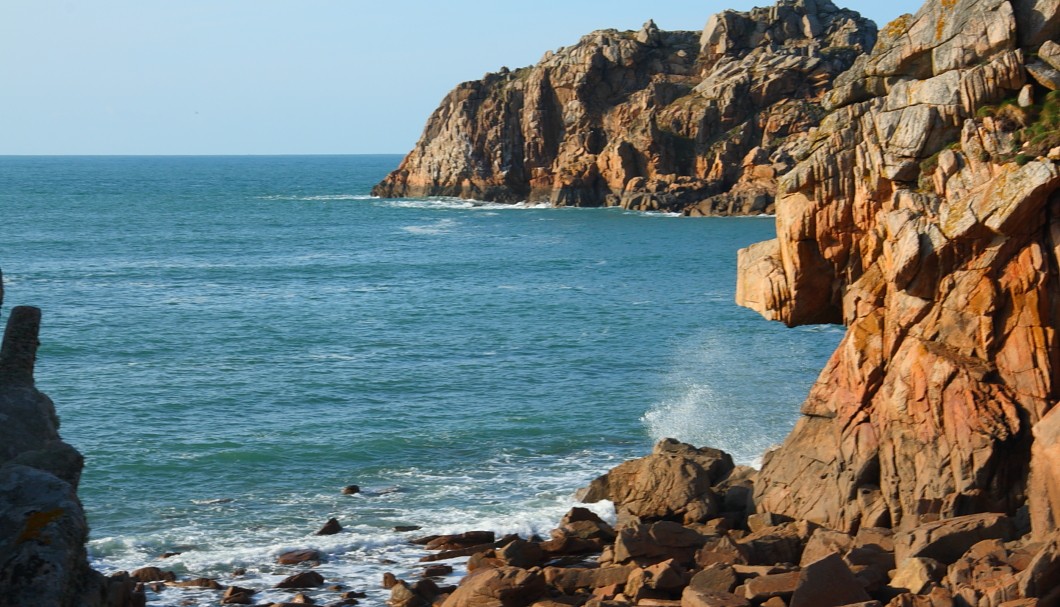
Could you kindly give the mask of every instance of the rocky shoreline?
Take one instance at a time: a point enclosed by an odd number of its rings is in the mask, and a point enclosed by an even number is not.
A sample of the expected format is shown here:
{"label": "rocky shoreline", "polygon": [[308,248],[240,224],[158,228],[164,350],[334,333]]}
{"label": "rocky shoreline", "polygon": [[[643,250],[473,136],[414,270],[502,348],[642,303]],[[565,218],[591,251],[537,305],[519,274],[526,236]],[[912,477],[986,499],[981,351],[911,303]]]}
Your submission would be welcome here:
{"label": "rocky shoreline", "polygon": [[[638,33],[599,32],[526,71],[504,72],[457,88],[432,119],[420,145],[375,193],[388,196],[452,195],[501,200],[542,198],[559,205],[617,204],[633,208],[708,214],[717,208],[764,210],[757,202],[724,203],[711,196],[740,196],[742,180],[775,180],[777,239],[740,251],[738,302],[786,324],[843,323],[849,330],[802,407],[802,417],[783,445],[765,455],[761,471],[738,467],[723,452],[664,440],[648,457],[620,465],[587,487],[581,499],[614,502],[618,519],[614,527],[581,508],[571,511],[549,538],[498,538],[482,532],[424,538],[425,580],[384,579],[393,607],[723,606],[828,607],[847,605],[1020,607],[1060,605],[1060,386],[1060,117],[1060,3],[1053,0],[929,0],[919,12],[894,21],[881,31],[824,0],[783,0],[775,8],[716,16],[702,35],[661,33],[649,23]],[[76,493],[81,457],[60,439],[53,405],[32,384],[39,311],[15,308],[0,353],[0,412],[8,419],[0,449],[0,605],[143,605],[147,583],[206,589],[227,604],[254,604],[254,592],[207,579],[183,580],[155,567],[105,578],[88,569],[83,545],[88,532]],[[315,600],[297,589],[334,585],[313,570],[314,554],[285,555],[296,574],[282,583],[296,605]],[[468,574],[456,587],[441,587],[430,576],[452,574],[440,561],[466,557]],[[332,586],[328,593],[349,592],[336,605],[352,605],[365,597]],[[739,133],[774,134],[774,145]],[[775,132],[754,121],[774,117]],[[686,96],[715,101],[691,107]]]}

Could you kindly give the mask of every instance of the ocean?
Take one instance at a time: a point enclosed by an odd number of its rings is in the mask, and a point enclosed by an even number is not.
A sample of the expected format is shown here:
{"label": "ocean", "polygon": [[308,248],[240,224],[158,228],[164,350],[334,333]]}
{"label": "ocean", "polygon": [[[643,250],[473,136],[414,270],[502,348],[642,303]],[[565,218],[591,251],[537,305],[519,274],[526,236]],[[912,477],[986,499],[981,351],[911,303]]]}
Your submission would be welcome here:
{"label": "ocean", "polygon": [[[544,536],[574,504],[573,492],[620,462],[647,454],[655,441],[667,437],[728,450],[741,463],[754,464],[766,448],[780,442],[795,422],[800,404],[843,333],[837,326],[786,329],[734,304],[736,250],[774,235],[773,218],[687,218],[610,209],[561,209],[474,203],[449,199],[389,200],[369,197],[369,188],[399,163],[399,155],[295,157],[0,157],[0,256],[7,305],[36,305],[44,311],[36,384],[57,403],[64,438],[87,457],[80,492],[92,529],[89,550],[94,566],[107,573],[150,565],[260,590],[259,604],[292,596],[269,587],[298,568],[276,565],[276,556],[289,548],[315,548],[327,556],[317,569],[332,583],[369,593],[368,604],[383,604],[382,572],[415,580],[423,551],[407,542],[415,536],[480,529]],[[150,605],[217,605],[218,592],[175,588],[149,594]],[[313,535],[332,516],[345,527],[338,536]],[[309,593],[323,603],[338,597],[335,590]],[[362,489],[353,496],[340,491],[353,483]],[[609,517],[607,503],[592,507]]]}

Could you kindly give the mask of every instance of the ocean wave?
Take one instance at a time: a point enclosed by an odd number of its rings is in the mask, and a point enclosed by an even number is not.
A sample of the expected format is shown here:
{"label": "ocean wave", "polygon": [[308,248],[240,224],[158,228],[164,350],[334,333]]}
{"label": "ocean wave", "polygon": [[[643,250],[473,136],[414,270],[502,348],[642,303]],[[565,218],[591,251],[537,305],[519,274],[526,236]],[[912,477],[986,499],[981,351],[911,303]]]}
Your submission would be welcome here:
{"label": "ocean wave", "polygon": [[403,226],[401,229],[406,232],[418,235],[437,235],[450,233],[459,223],[451,219],[444,219],[430,224],[422,225],[417,225]]}
{"label": "ocean wave", "polygon": [[279,201],[358,201],[373,200],[377,198],[369,195],[355,194],[309,195],[305,196],[281,194],[279,195],[269,195],[255,197],[260,200]]}
{"label": "ocean wave", "polygon": [[547,203],[529,203],[525,202],[505,203],[488,202],[466,199],[442,197],[432,197],[420,199],[375,199],[380,206],[399,208],[438,210],[468,210],[485,211],[518,210],[549,209],[554,208]]}

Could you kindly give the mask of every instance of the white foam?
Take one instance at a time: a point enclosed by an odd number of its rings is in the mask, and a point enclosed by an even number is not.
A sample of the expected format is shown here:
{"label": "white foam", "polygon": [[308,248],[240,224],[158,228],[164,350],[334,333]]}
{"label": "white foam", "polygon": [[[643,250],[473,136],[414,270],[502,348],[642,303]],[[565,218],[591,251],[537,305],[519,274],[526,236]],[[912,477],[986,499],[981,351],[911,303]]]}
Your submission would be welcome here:
{"label": "white foam", "polygon": [[280,195],[269,195],[256,197],[260,200],[277,201],[358,201],[373,200],[376,198],[369,195],[351,194],[317,195],[303,196],[282,194]]}
{"label": "white foam", "polygon": [[411,234],[424,235],[437,235],[450,233],[459,223],[451,219],[444,219],[427,225],[417,225],[405,226],[400,229]]}
{"label": "white foam", "polygon": [[463,210],[486,211],[493,213],[497,211],[506,210],[551,209],[551,205],[547,203],[530,203],[526,202],[506,203],[488,202],[466,199],[443,197],[433,197],[418,199],[375,199],[379,205],[395,208],[403,208],[437,210]]}

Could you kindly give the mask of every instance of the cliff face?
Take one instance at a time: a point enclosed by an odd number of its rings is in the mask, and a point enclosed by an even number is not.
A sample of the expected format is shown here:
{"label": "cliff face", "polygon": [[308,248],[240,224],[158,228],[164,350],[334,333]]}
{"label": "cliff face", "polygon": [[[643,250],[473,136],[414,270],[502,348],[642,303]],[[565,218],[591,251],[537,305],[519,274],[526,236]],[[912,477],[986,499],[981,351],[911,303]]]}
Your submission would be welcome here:
{"label": "cliff face", "polygon": [[936,518],[983,511],[1014,512],[1029,502],[1035,533],[1043,535],[1057,529],[1060,501],[1059,414],[1056,409],[1060,308],[1060,171],[1055,164],[1058,99],[1047,92],[1060,86],[1049,41],[1060,33],[1058,3],[1045,0],[929,0],[915,16],[905,16],[886,26],[874,51],[837,79],[824,104],[829,111],[796,167],[782,178],[777,207],[777,239],[740,251],[738,302],[790,325],[842,321],[849,331],[802,407],[803,416],[782,447],[768,456],[755,488],[758,509],[821,522],[842,529],[885,524],[907,527]]}
{"label": "cliff face", "polygon": [[428,121],[422,138],[398,168],[372,191],[374,195],[390,197],[451,196],[503,202],[548,202],[557,206],[621,206],[634,209],[683,211],[689,214],[771,213],[778,174],[786,172],[805,143],[801,135],[822,117],[820,100],[835,78],[875,44],[876,26],[854,12],[839,9],[827,0],[783,0],[776,6],[744,13],[727,11],[711,18],[703,32],[662,32],[650,21],[638,32],[599,31],[583,38],[577,45],[548,54],[534,67],[491,74],[480,81],[464,83],[449,94]]}
{"label": "cliff face", "polygon": [[[88,526],[76,492],[83,464],[81,454],[59,438],[59,422],[52,401],[34,387],[33,374],[40,322],[40,309],[22,306],[11,311],[0,349],[0,606],[23,607],[29,605],[130,607],[143,604],[143,592],[134,592],[134,584],[121,575],[108,579],[89,568],[85,546],[88,537]],[[0,277],[0,305],[3,299],[2,277]]]}

